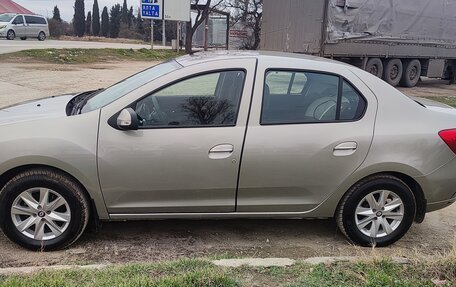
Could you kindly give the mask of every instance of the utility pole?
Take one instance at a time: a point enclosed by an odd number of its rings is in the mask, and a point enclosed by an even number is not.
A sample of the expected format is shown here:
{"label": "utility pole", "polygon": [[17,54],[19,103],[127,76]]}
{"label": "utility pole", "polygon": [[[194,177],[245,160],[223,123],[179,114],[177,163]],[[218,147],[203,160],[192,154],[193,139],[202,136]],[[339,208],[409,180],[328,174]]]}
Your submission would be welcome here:
{"label": "utility pole", "polygon": [[177,24],[176,27],[177,25],[176,38],[177,41],[176,46],[176,52],[179,52],[180,50],[180,37],[181,39],[180,30],[180,23],[182,22],[178,21],[177,20]]}
{"label": "utility pole", "polygon": [[154,48],[154,43],[153,45],[154,38],[154,34],[153,30],[154,30],[153,26],[154,22],[155,21],[151,20],[151,50],[155,49]]}
{"label": "utility pole", "polygon": [[162,46],[165,47],[166,45],[166,26],[164,18],[162,21]]}
{"label": "utility pole", "polygon": [[207,51],[208,49],[208,32],[209,28],[208,21],[209,16],[208,14],[205,20],[205,24],[204,39],[204,51]]}

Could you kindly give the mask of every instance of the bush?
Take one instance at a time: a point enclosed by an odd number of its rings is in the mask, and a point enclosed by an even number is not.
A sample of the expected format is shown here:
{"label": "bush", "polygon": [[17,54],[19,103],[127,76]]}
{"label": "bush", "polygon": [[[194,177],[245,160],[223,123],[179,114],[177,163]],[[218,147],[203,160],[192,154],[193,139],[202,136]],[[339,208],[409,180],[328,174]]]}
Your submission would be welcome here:
{"label": "bush", "polygon": [[68,24],[57,20],[52,18],[48,20],[50,36],[54,38],[58,38],[65,34],[65,24],[69,25]]}

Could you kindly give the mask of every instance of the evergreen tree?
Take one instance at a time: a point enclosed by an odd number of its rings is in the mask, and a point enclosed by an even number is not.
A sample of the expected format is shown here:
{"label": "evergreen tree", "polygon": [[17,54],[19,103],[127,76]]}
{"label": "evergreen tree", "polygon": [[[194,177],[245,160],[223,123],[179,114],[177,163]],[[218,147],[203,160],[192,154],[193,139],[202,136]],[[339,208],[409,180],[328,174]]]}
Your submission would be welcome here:
{"label": "evergreen tree", "polygon": [[57,4],[54,8],[53,13],[53,17],[51,18],[57,21],[62,22],[62,20],[60,14],[59,8],[57,6]]}
{"label": "evergreen tree", "polygon": [[120,4],[116,4],[111,8],[110,13],[110,17],[109,34],[111,38],[117,38],[119,34],[120,30],[121,18],[121,8]]}
{"label": "evergreen tree", "polygon": [[92,16],[90,10],[87,15],[86,22],[86,29],[85,31],[87,35],[91,35],[92,20]]}
{"label": "evergreen tree", "polygon": [[92,12],[92,32],[94,36],[99,36],[100,32],[100,18],[98,2],[99,1],[95,0],[94,1]]}
{"label": "evergreen tree", "polygon": [[102,12],[101,17],[101,35],[104,37],[108,37],[109,33],[109,28],[110,24],[109,23],[109,19],[108,10],[106,6],[105,6]]}
{"label": "evergreen tree", "polygon": [[133,7],[134,6],[131,6],[129,11],[128,14],[128,27],[131,28],[133,20],[134,20]]}
{"label": "evergreen tree", "polygon": [[82,37],[84,34],[86,28],[85,25],[85,19],[84,4],[84,0],[75,0],[74,9],[74,13],[73,24],[74,32],[78,37]]}
{"label": "evergreen tree", "polygon": [[144,25],[143,23],[143,19],[141,17],[141,13],[139,8],[136,20],[136,32],[141,35],[144,35],[145,33]]}
{"label": "evergreen tree", "polygon": [[124,0],[123,3],[122,9],[121,12],[121,19],[122,23],[128,24],[128,9],[126,0]]}

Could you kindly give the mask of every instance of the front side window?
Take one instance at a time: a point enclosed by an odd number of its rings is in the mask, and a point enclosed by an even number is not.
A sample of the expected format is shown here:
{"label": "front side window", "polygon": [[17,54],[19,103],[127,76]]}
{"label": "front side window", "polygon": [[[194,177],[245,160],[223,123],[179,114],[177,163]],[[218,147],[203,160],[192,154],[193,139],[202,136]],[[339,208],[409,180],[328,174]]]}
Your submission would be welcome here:
{"label": "front side window", "polygon": [[210,73],[189,78],[178,82],[156,92],[144,98],[136,103],[136,109],[140,122],[140,127],[177,127],[220,126],[232,126],[236,124],[237,116],[245,78],[245,71],[226,71]]}
{"label": "front side window", "polygon": [[343,120],[355,120],[360,118],[364,111],[365,107],[365,100],[356,91],[351,85],[344,81],[341,89],[340,85],[340,76],[313,72],[291,71],[269,71],[266,73],[262,109],[261,124],[282,124],[305,123],[331,122]]}
{"label": "front side window", "polygon": [[181,68],[181,67],[176,61],[172,60],[167,62],[162,63],[140,72],[102,91],[91,98],[87,102],[82,109],[82,113],[89,112],[103,107],[111,103],[125,95],[161,76]]}
{"label": "front side window", "polygon": [[22,16],[18,16],[14,19],[13,24],[23,24],[24,22],[23,18]]}

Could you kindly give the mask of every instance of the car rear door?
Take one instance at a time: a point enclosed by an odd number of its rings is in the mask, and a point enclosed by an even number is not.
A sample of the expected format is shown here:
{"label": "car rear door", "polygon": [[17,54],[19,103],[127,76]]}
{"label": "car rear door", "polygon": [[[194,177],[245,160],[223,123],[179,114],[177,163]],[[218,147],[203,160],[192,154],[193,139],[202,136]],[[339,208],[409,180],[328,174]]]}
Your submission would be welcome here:
{"label": "car rear door", "polygon": [[[254,79],[256,59],[251,58],[240,60],[227,60],[191,65],[161,77],[127,95],[110,105],[102,109],[99,132],[98,153],[99,176],[104,198],[108,209],[113,217],[118,216],[124,218],[126,214],[137,214],[183,212],[233,212],[235,208],[236,191],[241,153],[248,116],[248,112]],[[127,106],[134,108],[141,119],[141,128],[136,131],[124,131],[117,129],[108,123],[117,113]]]}
{"label": "car rear door", "polygon": [[306,212],[316,207],[332,194],[342,182],[359,167],[366,157],[373,137],[374,123],[377,105],[376,98],[368,88],[343,65],[332,65],[325,70],[325,62],[304,61],[300,60],[293,61],[285,60],[281,64],[275,59],[268,58],[259,62],[251,113],[246,137],[240,173],[237,207],[237,212]]}

